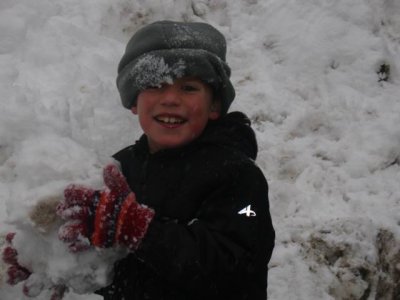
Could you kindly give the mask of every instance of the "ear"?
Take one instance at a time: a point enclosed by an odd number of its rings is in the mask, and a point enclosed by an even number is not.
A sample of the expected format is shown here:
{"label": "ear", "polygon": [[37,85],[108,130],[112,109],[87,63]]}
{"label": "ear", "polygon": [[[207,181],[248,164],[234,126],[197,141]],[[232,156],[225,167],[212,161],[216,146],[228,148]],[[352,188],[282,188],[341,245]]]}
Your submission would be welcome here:
{"label": "ear", "polygon": [[217,101],[213,101],[210,108],[209,117],[210,120],[217,120],[220,116],[221,104],[219,100],[215,100]]}
{"label": "ear", "polygon": [[137,106],[136,105],[131,108],[131,112],[135,115],[137,115]]}

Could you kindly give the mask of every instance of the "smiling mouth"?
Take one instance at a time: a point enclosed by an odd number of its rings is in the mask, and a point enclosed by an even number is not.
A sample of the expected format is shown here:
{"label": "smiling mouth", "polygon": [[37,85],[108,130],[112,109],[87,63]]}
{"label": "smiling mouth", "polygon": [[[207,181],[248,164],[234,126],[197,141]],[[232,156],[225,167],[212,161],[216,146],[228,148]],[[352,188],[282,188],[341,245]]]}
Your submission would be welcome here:
{"label": "smiling mouth", "polygon": [[158,122],[169,125],[178,125],[182,124],[186,122],[186,120],[180,117],[174,116],[156,116],[155,119]]}

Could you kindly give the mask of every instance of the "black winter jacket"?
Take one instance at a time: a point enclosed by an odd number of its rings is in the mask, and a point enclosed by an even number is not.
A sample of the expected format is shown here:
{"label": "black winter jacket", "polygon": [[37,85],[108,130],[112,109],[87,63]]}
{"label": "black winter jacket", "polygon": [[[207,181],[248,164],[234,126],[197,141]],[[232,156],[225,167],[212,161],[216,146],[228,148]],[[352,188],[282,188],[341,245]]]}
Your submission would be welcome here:
{"label": "black winter jacket", "polygon": [[113,284],[98,292],[107,300],[190,300],[200,299],[205,300],[265,300],[266,296],[268,264],[273,250],[275,236],[269,211],[267,183],[261,171],[254,163],[257,152],[257,146],[254,133],[250,127],[250,122],[244,114],[236,112],[229,114],[220,120],[210,122],[201,136],[193,142],[181,148],[162,150],[154,154],[149,153],[146,136],[142,136],[137,143],[124,149],[113,156],[121,163],[122,170],[139,202],[147,205],[155,210],[156,214],[138,250],[116,264]]}

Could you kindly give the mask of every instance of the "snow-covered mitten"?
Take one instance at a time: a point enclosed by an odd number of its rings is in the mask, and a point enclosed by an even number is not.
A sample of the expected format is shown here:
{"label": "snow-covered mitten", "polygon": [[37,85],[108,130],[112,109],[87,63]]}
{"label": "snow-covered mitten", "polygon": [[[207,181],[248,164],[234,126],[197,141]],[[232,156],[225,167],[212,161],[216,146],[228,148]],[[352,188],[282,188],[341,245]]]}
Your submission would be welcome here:
{"label": "snow-covered mitten", "polygon": [[21,265],[18,261],[18,252],[14,247],[12,242],[16,233],[8,233],[6,236],[6,244],[2,252],[2,259],[5,264],[8,265],[7,270],[7,283],[10,285],[16,285],[21,282],[23,282],[22,290],[25,295],[29,297],[37,297],[45,288],[51,291],[51,296],[50,300],[60,300],[62,299],[67,288],[63,285],[54,285],[45,275],[41,274],[32,273],[29,269]]}
{"label": "snow-covered mitten", "polygon": [[95,190],[84,186],[72,184],[67,187],[64,192],[64,201],[57,207],[57,213],[67,222],[59,228],[59,238],[68,244],[70,250],[76,252],[88,249],[91,245],[101,248],[106,248],[118,245],[126,246],[129,250],[136,250],[145,234],[150,223],[154,215],[154,211],[150,208],[144,205],[139,204],[136,200],[135,194],[131,191],[125,178],[116,165],[110,164],[103,169],[103,179],[105,184],[105,188],[101,190]]}
{"label": "snow-covered mitten", "polygon": [[8,265],[7,270],[7,283],[11,285],[15,285],[27,279],[31,275],[31,271],[24,267],[19,264],[17,259],[18,255],[17,251],[12,244],[12,240],[14,239],[15,233],[8,233],[6,237],[6,245],[3,250],[2,255],[2,261]]}

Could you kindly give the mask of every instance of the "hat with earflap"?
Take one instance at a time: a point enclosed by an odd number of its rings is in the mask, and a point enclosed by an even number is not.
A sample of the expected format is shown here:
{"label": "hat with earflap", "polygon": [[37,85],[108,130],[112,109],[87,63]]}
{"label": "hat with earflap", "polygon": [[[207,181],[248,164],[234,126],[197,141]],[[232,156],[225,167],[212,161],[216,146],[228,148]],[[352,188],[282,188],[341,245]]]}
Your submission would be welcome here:
{"label": "hat with earflap", "polygon": [[209,24],[193,22],[191,23],[167,21],[159,21],[143,27],[135,33],[126,46],[125,52],[118,66],[117,86],[120,94],[123,106],[129,109],[136,105],[136,100],[139,92],[151,86],[157,86],[163,83],[171,83],[176,79],[188,76],[198,78],[212,87],[215,96],[221,100],[221,115],[226,114],[235,96],[235,92],[230,79],[230,69],[226,62],[226,41],[224,37],[219,31]]}

